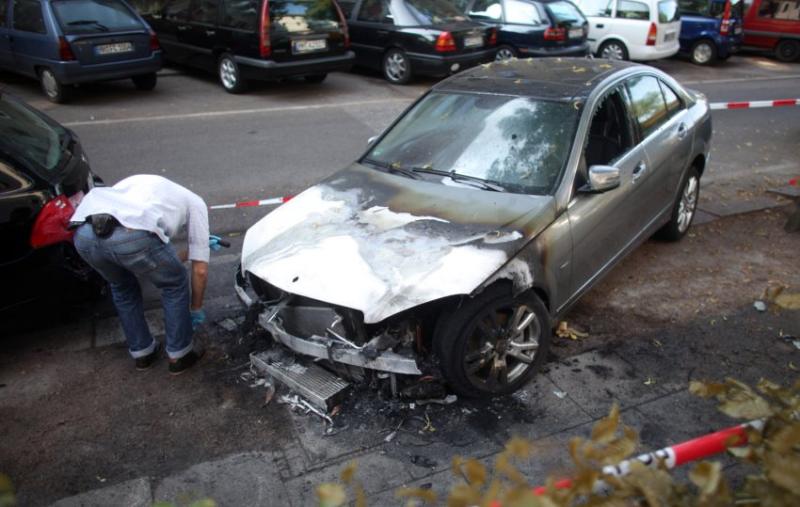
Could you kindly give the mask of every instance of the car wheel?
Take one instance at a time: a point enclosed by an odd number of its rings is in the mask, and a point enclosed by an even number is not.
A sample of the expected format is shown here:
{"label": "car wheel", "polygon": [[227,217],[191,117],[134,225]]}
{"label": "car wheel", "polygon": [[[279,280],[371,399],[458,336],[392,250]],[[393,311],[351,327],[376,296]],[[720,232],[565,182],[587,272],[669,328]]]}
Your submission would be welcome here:
{"label": "car wheel", "polygon": [[311,83],[321,83],[326,79],[327,75],[327,73],[322,73],[320,74],[306,75],[304,78],[306,82]]}
{"label": "car wheel", "polygon": [[679,241],[688,231],[696,212],[699,195],[699,181],[700,177],[697,168],[691,167],[684,179],[680,192],[674,205],[670,221],[666,224],[658,231],[657,236],[661,239],[669,241]]}
{"label": "car wheel", "polygon": [[156,73],[150,73],[148,74],[133,76],[132,80],[135,86],[139,90],[146,91],[150,91],[154,89],[157,83],[157,77]]}
{"label": "car wheel", "polygon": [[42,90],[46,96],[51,102],[58,103],[65,103],[69,99],[71,88],[67,85],[60,83],[52,71],[48,68],[44,68],[39,73],[40,82]]}
{"label": "car wheel", "polygon": [[411,75],[411,64],[405,52],[399,49],[391,49],[384,54],[383,63],[383,74],[388,81],[394,84],[406,84],[410,81]]}
{"label": "car wheel", "polygon": [[708,40],[700,40],[693,45],[690,52],[690,58],[692,62],[697,65],[709,65],[714,63],[717,58],[717,52],[715,44]]}
{"label": "car wheel", "polygon": [[800,42],[796,40],[781,40],[777,45],[775,49],[775,55],[777,59],[783,62],[791,62],[800,59]]}
{"label": "car wheel", "polygon": [[227,53],[220,56],[218,63],[218,71],[220,83],[227,92],[235,94],[245,91],[246,87],[246,82],[242,76],[238,65],[230,54]]}
{"label": "car wheel", "polygon": [[602,58],[613,60],[628,60],[629,57],[627,49],[621,41],[611,40],[603,43],[598,50],[598,56]]}
{"label": "car wheel", "polygon": [[498,285],[489,288],[475,298],[467,301],[454,311],[441,317],[434,338],[434,347],[445,379],[457,394],[468,397],[484,397],[510,393],[520,388],[541,365],[546,357],[552,331],[548,312],[541,300],[530,291],[515,297],[507,285]]}
{"label": "car wheel", "polygon": [[509,60],[516,57],[515,49],[507,45],[501,45],[497,50],[495,58],[496,61],[500,61]]}

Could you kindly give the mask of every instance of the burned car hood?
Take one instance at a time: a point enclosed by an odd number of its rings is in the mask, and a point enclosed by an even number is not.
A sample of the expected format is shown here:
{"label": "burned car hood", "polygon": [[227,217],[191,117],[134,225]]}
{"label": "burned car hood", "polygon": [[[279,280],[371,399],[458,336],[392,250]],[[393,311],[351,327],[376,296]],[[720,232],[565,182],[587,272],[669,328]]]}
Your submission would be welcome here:
{"label": "burned car hood", "polygon": [[502,269],[509,276],[532,284],[530,268],[519,259],[510,262],[523,246],[555,219],[554,197],[484,191],[447,181],[411,179],[355,164],[303,192],[267,215],[248,230],[243,244],[242,269],[287,292],[362,311],[366,323],[375,323],[402,311],[446,296],[469,294]]}

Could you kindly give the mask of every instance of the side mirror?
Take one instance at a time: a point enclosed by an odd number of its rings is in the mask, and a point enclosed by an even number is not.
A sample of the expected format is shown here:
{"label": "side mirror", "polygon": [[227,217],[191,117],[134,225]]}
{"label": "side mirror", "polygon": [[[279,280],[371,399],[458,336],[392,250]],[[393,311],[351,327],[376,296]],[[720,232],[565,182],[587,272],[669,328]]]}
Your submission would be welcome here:
{"label": "side mirror", "polygon": [[368,146],[373,144],[373,142],[379,137],[377,136],[373,136],[369,138],[368,137],[367,144]]}
{"label": "side mirror", "polygon": [[600,165],[594,165],[589,168],[589,179],[588,184],[584,186],[583,191],[601,193],[616,188],[620,185],[620,172],[617,167]]}

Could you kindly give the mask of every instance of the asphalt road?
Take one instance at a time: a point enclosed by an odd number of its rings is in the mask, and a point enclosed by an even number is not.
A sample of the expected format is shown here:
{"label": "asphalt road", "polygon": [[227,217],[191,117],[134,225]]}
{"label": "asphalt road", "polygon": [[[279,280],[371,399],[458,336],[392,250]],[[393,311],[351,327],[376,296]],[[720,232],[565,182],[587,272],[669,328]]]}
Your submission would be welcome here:
{"label": "asphalt road", "polygon": [[[6,73],[0,74],[2,85],[79,133],[95,171],[111,184],[133,173],[160,173],[192,189],[211,205],[294,194],[350,163],[363,152],[368,138],[379,133],[407,106],[436,81],[418,78],[411,86],[392,86],[375,73],[364,72],[331,74],[320,86],[299,80],[257,84],[247,95],[225,94],[213,76],[185,68],[167,67],[161,73],[154,92],[138,92],[129,81],[97,84],[81,87],[69,105],[54,105],[43,98],[35,81]],[[800,107],[714,112],[713,162],[703,179],[707,182],[735,179],[745,186],[753,183],[747,177],[759,171],[778,180],[799,171]],[[738,56],[717,67],[697,67],[680,58],[655,63],[690,88],[702,91],[713,101],[795,98],[800,95],[800,64],[783,64],[761,56]],[[211,298],[230,294],[230,268],[237,262],[238,236],[268,211],[268,208],[211,211],[212,232],[234,236],[232,251],[215,256],[214,263],[225,266],[213,273],[209,291]]]}

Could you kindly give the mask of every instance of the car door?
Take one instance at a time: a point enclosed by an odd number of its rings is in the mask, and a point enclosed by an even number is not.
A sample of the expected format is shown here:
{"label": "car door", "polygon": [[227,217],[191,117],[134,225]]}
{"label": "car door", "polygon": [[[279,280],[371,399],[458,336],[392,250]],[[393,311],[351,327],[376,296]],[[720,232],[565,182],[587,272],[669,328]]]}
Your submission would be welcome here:
{"label": "car door", "polygon": [[[626,88],[623,83],[608,90],[592,107],[592,121],[582,141],[583,150],[571,200],[567,210],[573,242],[571,297],[567,301],[566,305],[584,292],[626,252],[636,244],[643,220],[641,216],[636,172],[647,160],[644,147],[636,142],[636,133],[630,117]],[[600,193],[587,192],[588,169],[595,165],[617,167],[620,173],[620,185],[616,188]]]}
{"label": "car door", "polygon": [[597,52],[599,44],[607,37],[613,33],[614,13],[615,0],[577,0],[576,3],[587,19],[589,23],[588,41],[593,53]]}
{"label": "car door", "polygon": [[190,0],[169,0],[164,6],[159,16],[154,16],[155,19],[147,19],[158,35],[160,44],[168,59],[175,62],[184,63],[187,61],[189,54],[188,47],[181,41],[182,33],[188,29],[188,15],[190,7]]}
{"label": "car door", "polygon": [[355,18],[349,23],[351,45],[355,51],[357,64],[375,68],[380,68],[383,54],[390,38],[390,34],[394,29],[394,23],[391,15],[389,0],[363,0],[357,8]]}
{"label": "car door", "polygon": [[7,17],[9,8],[9,4],[8,0],[0,0],[0,68],[10,68],[13,63],[13,56],[11,52],[10,32],[7,23]]}
{"label": "car door", "polygon": [[645,234],[671,206],[682,173],[687,164],[692,142],[685,119],[686,112],[679,108],[673,101],[678,97],[671,97],[673,112],[668,111],[660,80],[653,75],[640,75],[628,79],[626,83],[632,112],[640,141],[647,155],[647,162],[636,169],[632,185],[638,195],[639,213],[643,220],[640,225],[641,233]]}
{"label": "car door", "polygon": [[178,40],[186,46],[188,52],[186,63],[195,67],[212,70],[217,66],[212,52],[217,43],[217,29],[220,4],[219,0],[192,0],[187,17],[187,28],[178,32]]}
{"label": "car door", "polygon": [[13,67],[19,72],[35,76],[37,66],[48,65],[50,55],[55,55],[54,42],[48,35],[45,21],[40,0],[13,0],[11,12],[11,20],[10,41],[13,58]]}

